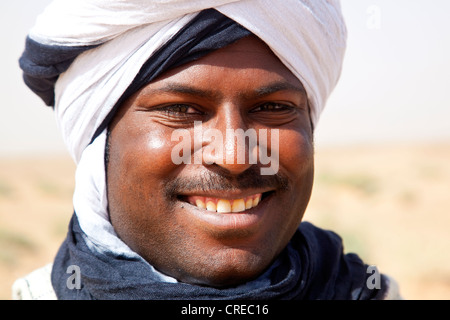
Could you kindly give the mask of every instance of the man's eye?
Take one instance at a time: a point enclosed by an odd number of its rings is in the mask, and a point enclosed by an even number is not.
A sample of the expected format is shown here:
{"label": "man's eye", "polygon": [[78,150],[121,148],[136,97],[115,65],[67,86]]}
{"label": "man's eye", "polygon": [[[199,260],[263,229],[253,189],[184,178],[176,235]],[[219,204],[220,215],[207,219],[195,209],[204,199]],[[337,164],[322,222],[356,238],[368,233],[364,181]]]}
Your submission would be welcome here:
{"label": "man's eye", "polygon": [[169,114],[202,114],[200,111],[193,107],[189,105],[181,104],[171,104],[173,105],[166,106],[160,109],[163,111]]}
{"label": "man's eye", "polygon": [[271,102],[272,103],[265,103],[256,107],[257,108],[252,109],[251,112],[257,112],[266,111],[273,112],[290,110],[293,108],[289,106],[284,104]]}

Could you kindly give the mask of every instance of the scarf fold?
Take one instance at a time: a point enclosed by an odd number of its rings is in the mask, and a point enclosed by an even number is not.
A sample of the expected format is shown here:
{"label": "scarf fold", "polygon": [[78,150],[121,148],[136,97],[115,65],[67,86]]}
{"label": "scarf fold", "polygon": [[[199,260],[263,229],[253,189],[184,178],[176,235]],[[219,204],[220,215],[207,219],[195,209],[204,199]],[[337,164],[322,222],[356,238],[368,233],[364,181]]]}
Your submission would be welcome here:
{"label": "scarf fold", "polygon": [[[354,254],[344,254],[341,238],[332,232],[320,229],[307,222],[302,223],[289,244],[267,271],[258,278],[240,286],[220,289],[183,283],[162,281],[151,266],[143,259],[137,256],[131,258],[112,251],[99,251],[92,248],[74,215],[71,221],[68,236],[57,254],[52,271],[52,283],[59,299],[143,300],[203,300],[288,300],[299,299],[308,300],[353,299],[383,299],[389,290],[389,280],[381,274],[381,289],[369,289],[367,285],[368,267]],[[67,271],[70,266],[78,266],[80,273],[80,289],[68,286],[72,273]]]}

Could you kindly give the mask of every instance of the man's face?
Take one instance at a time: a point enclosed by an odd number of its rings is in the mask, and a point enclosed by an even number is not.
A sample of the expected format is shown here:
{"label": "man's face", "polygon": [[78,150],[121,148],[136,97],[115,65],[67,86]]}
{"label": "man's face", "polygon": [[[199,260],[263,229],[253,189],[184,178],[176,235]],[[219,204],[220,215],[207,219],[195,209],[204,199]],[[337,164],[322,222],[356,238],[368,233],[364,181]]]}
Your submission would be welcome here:
{"label": "man's face", "polygon": [[[169,71],[144,87],[123,104],[110,126],[110,145],[107,180],[110,219],[120,238],[158,270],[183,282],[219,287],[235,285],[256,277],[264,271],[288,243],[300,223],[310,197],[313,180],[313,141],[307,99],[302,84],[276,57],[264,43],[254,37],[248,37],[193,62]],[[279,155],[276,174],[262,175],[261,168],[271,164],[249,161],[250,150],[248,141],[243,145],[227,136],[227,130],[255,130],[257,137],[257,148]],[[184,159],[189,158],[191,163],[175,163],[174,155],[179,156],[180,136],[172,140],[172,135],[181,132],[193,139],[183,153]],[[222,152],[203,152],[214,140],[205,138],[205,132],[212,129],[222,134],[223,140],[217,139],[214,145],[223,144]],[[243,163],[237,159],[238,149],[245,150],[247,160]],[[203,133],[203,139],[198,134],[199,122]],[[268,137],[260,134],[265,131]]]}

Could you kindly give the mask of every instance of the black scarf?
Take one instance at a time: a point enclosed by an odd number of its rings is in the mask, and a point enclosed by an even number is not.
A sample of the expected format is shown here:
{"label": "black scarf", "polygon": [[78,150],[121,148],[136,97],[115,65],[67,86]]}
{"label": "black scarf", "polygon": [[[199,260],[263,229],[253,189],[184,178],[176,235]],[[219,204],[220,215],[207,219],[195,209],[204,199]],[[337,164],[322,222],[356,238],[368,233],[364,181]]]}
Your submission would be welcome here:
{"label": "black scarf", "polygon": [[[356,254],[344,254],[341,238],[333,232],[320,229],[307,222],[302,222],[289,244],[279,256],[270,271],[265,285],[258,287],[241,286],[222,289],[179,283],[168,283],[155,280],[151,277],[151,266],[141,258],[131,259],[111,252],[101,253],[91,250],[86,243],[84,234],[79,225],[75,213],[71,221],[68,234],[55,259],[52,272],[52,283],[58,299],[96,299],[107,300],[112,299],[127,300],[131,299],[168,300],[220,299],[233,300],[264,300],[279,299],[284,300],[303,299],[307,300],[318,299],[324,300],[337,299],[341,300],[378,299],[384,298],[389,286],[387,279],[382,274],[380,289],[370,289],[367,284],[367,279],[371,274],[366,266]],[[77,266],[80,273],[80,289],[67,286],[74,274],[70,272],[70,266]]]}

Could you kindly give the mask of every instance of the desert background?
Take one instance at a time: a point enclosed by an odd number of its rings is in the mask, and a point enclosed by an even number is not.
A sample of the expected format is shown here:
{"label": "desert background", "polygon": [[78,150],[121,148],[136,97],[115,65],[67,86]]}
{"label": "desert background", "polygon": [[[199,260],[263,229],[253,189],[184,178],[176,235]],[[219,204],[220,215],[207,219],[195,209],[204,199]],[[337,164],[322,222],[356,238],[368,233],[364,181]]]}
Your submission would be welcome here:
{"label": "desert background", "polygon": [[[346,252],[356,252],[366,261],[397,280],[404,299],[450,299],[450,101],[448,86],[450,82],[450,22],[447,17],[450,7],[448,0],[340,0],[349,33],[347,52],[340,81],[330,98],[316,130],[316,176],[312,197],[304,219],[324,228],[333,230],[343,237]],[[55,122],[53,112],[24,86],[17,61],[23,49],[25,36],[39,14],[51,0],[18,0],[0,2],[0,31],[3,42],[0,63],[0,92],[2,100],[0,106],[0,299],[10,300],[13,281],[52,261],[65,236],[72,211],[75,165],[66,150]]]}
{"label": "desert background", "polygon": [[[450,182],[450,144],[359,146],[332,148],[316,150],[316,181],[311,202],[304,218],[322,227],[335,231],[343,237],[346,252],[356,252],[368,263],[377,266],[379,270],[395,278],[399,284],[404,299],[450,299],[450,217],[448,213],[450,206],[449,188]],[[75,166],[69,157],[6,158],[0,159],[0,299],[11,299],[11,286],[14,280],[52,261],[57,250],[64,238],[72,211],[72,196]]]}

